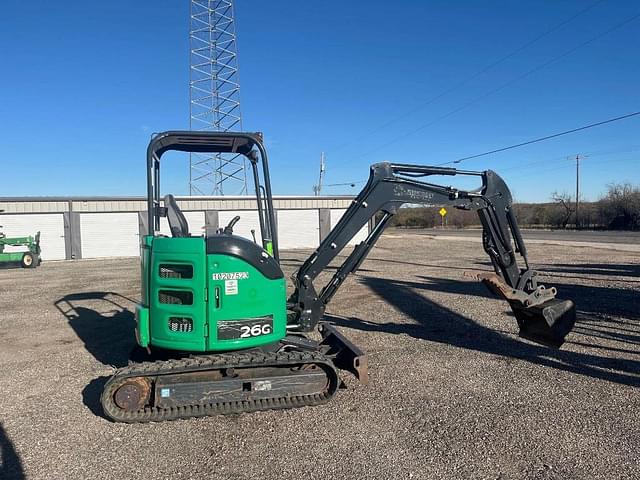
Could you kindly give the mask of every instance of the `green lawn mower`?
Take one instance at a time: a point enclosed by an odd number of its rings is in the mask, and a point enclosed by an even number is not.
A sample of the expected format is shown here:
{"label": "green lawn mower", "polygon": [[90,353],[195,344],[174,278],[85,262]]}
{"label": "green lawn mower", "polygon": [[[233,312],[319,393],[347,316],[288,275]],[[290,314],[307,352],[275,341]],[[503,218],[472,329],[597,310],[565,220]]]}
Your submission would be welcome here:
{"label": "green lawn mower", "polygon": [[[2,232],[0,232],[0,263],[6,264],[11,263],[20,263],[23,268],[36,268],[41,262],[40,255],[41,251],[40,246],[40,232],[36,232],[35,236],[17,237],[8,237]],[[6,246],[13,247],[26,247],[27,251],[5,252]]]}
{"label": "green lawn mower", "polygon": [[[323,321],[325,308],[349,274],[357,270],[398,209],[405,204],[441,205],[475,211],[483,227],[482,244],[495,269],[477,277],[511,306],[521,337],[551,347],[559,347],[575,324],[575,306],[572,301],[556,299],[556,289],[539,284],[536,272],[529,267],[526,249],[512,210],[512,196],[503,180],[494,171],[469,171],[435,166],[383,163],[372,164],[368,182],[327,236],[292,277],[293,293],[287,298],[286,280],[279,261],[278,239],[266,151],[259,133],[169,131],[153,137],[147,150],[147,233],[141,239],[141,299],[135,310],[137,342],[148,358],[133,357],[128,366],[118,369],[105,385],[100,401],[106,415],[117,422],[143,422],[319,405],[332,399],[342,382],[337,369],[349,370],[364,384],[368,378],[367,357],[329,322]],[[235,217],[226,227],[207,231],[205,235],[191,235],[186,219],[172,195],[160,196],[160,159],[168,151],[243,155],[251,167],[260,231],[256,242],[233,234],[233,229],[240,217]],[[313,284],[371,219],[378,219],[368,236],[351,250],[322,289]],[[424,181],[424,177],[443,176],[471,176],[482,181],[477,189],[465,190]],[[160,234],[160,217],[167,217],[171,236]],[[317,329],[315,338],[305,335]]]}

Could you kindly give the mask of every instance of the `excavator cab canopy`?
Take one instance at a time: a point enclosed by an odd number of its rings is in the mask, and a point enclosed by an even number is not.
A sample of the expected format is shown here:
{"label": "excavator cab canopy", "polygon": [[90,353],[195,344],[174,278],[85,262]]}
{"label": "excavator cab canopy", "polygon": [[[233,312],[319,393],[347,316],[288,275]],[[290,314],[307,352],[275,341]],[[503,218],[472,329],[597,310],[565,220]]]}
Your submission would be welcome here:
{"label": "excavator cab canopy", "polygon": [[[277,260],[279,257],[277,231],[271,191],[267,152],[263,145],[261,133],[222,132],[167,131],[154,136],[147,149],[147,191],[148,213],[148,234],[154,236],[160,229],[160,216],[168,216],[173,236],[188,236],[188,226],[173,197],[169,195],[164,198],[164,207],[161,206],[160,189],[160,160],[163,154],[169,151],[178,151],[196,153],[230,153],[244,156],[250,163],[253,176],[262,241],[262,247],[266,250]],[[260,163],[262,168],[257,167]]]}

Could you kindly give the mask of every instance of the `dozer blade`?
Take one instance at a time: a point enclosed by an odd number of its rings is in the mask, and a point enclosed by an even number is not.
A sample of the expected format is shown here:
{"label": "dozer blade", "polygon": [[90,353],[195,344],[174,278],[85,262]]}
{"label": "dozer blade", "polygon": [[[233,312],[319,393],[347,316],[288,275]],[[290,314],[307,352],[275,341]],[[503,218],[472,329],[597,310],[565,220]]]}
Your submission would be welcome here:
{"label": "dozer blade", "polygon": [[319,323],[319,330],[322,336],[322,340],[319,346],[326,346],[330,349],[324,354],[333,359],[333,362],[336,367],[350,372],[364,385],[368,384],[368,363],[367,356],[332,325],[324,322]]}
{"label": "dozer blade", "polygon": [[564,343],[566,335],[569,334],[575,325],[576,317],[575,304],[570,300],[563,300],[555,298],[538,305],[527,307],[514,301],[509,302],[517,320],[519,328],[519,336],[534,342],[550,347],[558,348]]}
{"label": "dozer blade", "polygon": [[484,283],[492,293],[508,301],[516,318],[519,328],[519,336],[526,339],[549,347],[558,348],[564,343],[565,338],[575,325],[576,317],[576,311],[575,304],[570,300],[562,300],[555,298],[555,288],[545,289],[541,287],[532,294],[528,295],[521,291],[513,289],[506,284],[499,276],[493,273],[473,274],[473,276]]}

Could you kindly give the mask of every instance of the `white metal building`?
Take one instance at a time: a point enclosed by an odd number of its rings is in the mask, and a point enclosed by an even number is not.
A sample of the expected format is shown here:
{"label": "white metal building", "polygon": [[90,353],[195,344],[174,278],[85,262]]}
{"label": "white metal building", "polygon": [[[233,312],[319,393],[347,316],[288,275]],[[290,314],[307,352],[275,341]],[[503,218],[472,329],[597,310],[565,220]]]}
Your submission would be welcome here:
{"label": "white metal building", "polygon": [[[145,232],[146,214],[146,199],[141,197],[34,197],[6,198],[0,197],[0,224],[4,233],[9,237],[33,235],[40,230],[43,260],[53,260],[129,256],[139,256],[139,236]],[[273,199],[278,227],[280,249],[315,248],[335,225],[352,201],[353,197],[342,196],[332,197],[280,196]],[[224,226],[237,214],[242,218],[235,226],[235,234],[252,239],[252,229],[258,239],[260,235],[255,199],[251,197],[176,197],[188,221],[192,235],[201,235],[206,229],[213,229]],[[358,243],[366,237],[369,226],[365,226],[351,243]],[[169,235],[169,229],[165,218],[160,231]]]}

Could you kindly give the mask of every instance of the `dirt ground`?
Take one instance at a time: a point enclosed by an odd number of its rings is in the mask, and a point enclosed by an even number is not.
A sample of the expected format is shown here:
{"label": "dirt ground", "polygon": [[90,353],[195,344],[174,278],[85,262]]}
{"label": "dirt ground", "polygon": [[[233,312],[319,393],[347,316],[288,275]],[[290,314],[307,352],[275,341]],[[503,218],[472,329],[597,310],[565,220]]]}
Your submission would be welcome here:
{"label": "dirt ground", "polygon": [[[507,304],[491,297],[483,286],[462,275],[464,271],[491,270],[478,243],[443,240],[396,232],[382,238],[358,274],[349,279],[331,303],[328,318],[369,355],[371,383],[366,388],[345,374],[346,386],[331,403],[320,407],[138,425],[115,424],[104,418],[99,406],[100,389],[115,367],[124,366],[134,342],[133,304],[139,296],[137,258],[44,263],[38,270],[0,269],[0,479],[216,478],[221,479],[394,479],[398,478],[433,479],[625,479],[640,478],[640,255],[630,252],[538,244],[530,245],[530,260],[544,273],[544,282],[557,286],[561,297],[574,299],[579,309],[578,324],[561,350],[551,350],[520,340]],[[284,252],[286,272],[292,273],[309,252]],[[75,294],[74,311],[67,301]]]}

